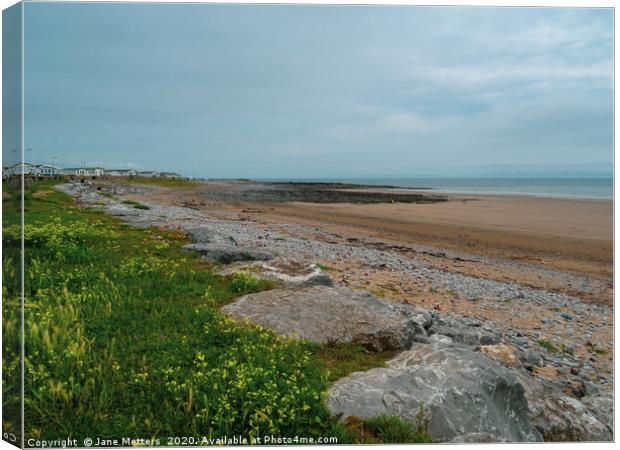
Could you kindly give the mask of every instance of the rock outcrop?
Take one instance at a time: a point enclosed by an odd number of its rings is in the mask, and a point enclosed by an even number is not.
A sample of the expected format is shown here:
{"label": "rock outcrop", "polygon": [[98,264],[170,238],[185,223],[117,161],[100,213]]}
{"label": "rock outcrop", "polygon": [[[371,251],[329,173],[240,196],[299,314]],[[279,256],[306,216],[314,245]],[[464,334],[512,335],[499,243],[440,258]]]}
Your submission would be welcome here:
{"label": "rock outcrop", "polygon": [[413,348],[400,354],[387,363],[387,367],[354,373],[336,382],[328,392],[328,405],[331,412],[343,419],[352,416],[370,418],[381,414],[394,415],[415,423],[421,407],[428,416],[430,434],[438,440],[449,441],[464,435],[465,443],[473,436],[485,436],[485,441],[541,441],[541,435],[531,424],[528,415],[528,407],[523,387],[512,371],[502,366],[479,352],[474,351],[443,336],[432,336],[429,344],[415,344]]}
{"label": "rock outcrop", "polygon": [[430,327],[429,334],[438,334],[447,336],[451,338],[456,342],[464,344],[468,346],[475,347],[482,345],[494,345],[499,343],[500,339],[498,335],[486,332],[483,330],[459,326],[456,327],[443,325],[439,322]]}
{"label": "rock outcrop", "polygon": [[372,351],[381,351],[391,349],[408,349],[417,331],[413,320],[387,301],[380,300],[369,292],[354,290],[348,288],[317,285],[295,289],[278,289],[247,295],[222,308],[223,312],[239,320],[245,319],[269,328],[282,335],[295,336],[317,342],[349,342],[361,345]]}
{"label": "rock outcrop", "polygon": [[234,245],[213,243],[196,243],[183,246],[183,250],[187,252],[198,252],[204,259],[218,263],[227,264],[238,261],[247,261],[268,260],[273,258],[273,255],[267,252],[248,247]]}
{"label": "rock outcrop", "polygon": [[[593,396],[583,397],[581,400],[582,404],[602,423],[613,433],[614,415],[614,401],[613,394],[609,393],[607,394],[602,394]],[[614,436],[610,436],[610,440]]]}
{"label": "rock outcrop", "polygon": [[[559,388],[552,383],[529,375],[523,372],[516,372],[525,390],[525,396],[528,402],[529,416],[532,423],[542,435],[545,441],[610,441],[613,437],[610,425],[610,417],[613,417],[613,403],[603,399],[594,399],[582,401],[564,394]],[[607,424],[598,419],[593,410],[598,410],[598,414]],[[608,410],[612,415],[604,413]]]}

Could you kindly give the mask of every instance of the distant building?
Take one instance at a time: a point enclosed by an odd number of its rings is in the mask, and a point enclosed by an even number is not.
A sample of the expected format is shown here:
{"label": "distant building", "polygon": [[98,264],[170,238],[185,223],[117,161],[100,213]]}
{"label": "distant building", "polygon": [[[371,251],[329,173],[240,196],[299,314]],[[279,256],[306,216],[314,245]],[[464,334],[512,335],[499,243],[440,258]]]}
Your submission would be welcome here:
{"label": "distant building", "polygon": [[181,178],[181,175],[177,173],[171,172],[161,172],[159,175],[160,178],[172,179],[176,179]]}
{"label": "distant building", "polygon": [[3,175],[5,172],[7,177],[21,175],[25,175],[34,174],[36,170],[36,166],[28,163],[20,162],[15,164],[14,164],[3,169]]}
{"label": "distant building", "polygon": [[110,170],[105,170],[105,175],[115,177],[125,177],[136,176],[139,172],[133,169],[108,169]]}
{"label": "distant building", "polygon": [[40,165],[20,162],[13,165],[3,168],[3,178],[6,178],[14,176],[26,175],[45,177],[50,177],[60,175],[60,169],[54,166],[48,165]]}
{"label": "distant building", "polygon": [[140,171],[142,172],[138,172],[137,176],[139,177],[150,178],[154,178],[159,177],[160,173],[156,171]]}
{"label": "distant building", "polygon": [[98,167],[83,167],[79,168],[68,168],[62,169],[62,174],[66,175],[77,176],[103,176],[105,172],[104,168]]}
{"label": "distant building", "polygon": [[57,167],[49,165],[40,165],[36,166],[36,168],[38,176],[47,177],[52,177],[60,175],[61,171],[62,170]]}
{"label": "distant building", "polygon": [[43,164],[33,164],[21,162],[7,167],[3,167],[2,172],[3,179],[19,175],[43,177],[52,177],[61,175],[65,175],[79,177],[98,177],[106,175],[112,177],[132,177],[178,179],[184,178],[180,174],[173,172],[145,171],[138,171],[134,169],[105,169],[101,167],[84,167],[66,168],[62,169],[51,165]]}

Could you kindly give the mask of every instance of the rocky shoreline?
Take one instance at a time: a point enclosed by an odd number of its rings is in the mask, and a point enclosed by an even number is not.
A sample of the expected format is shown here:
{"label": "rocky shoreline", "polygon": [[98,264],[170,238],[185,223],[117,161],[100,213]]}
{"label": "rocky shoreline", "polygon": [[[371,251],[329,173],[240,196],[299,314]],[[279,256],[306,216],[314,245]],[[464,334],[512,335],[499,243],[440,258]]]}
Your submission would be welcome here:
{"label": "rocky shoreline", "polygon": [[[227,182],[225,190],[211,189],[199,192],[205,199],[233,203],[247,202],[260,203],[304,202],[323,203],[349,203],[366,204],[395,202],[408,203],[429,203],[444,202],[448,199],[442,195],[427,193],[421,194],[410,188],[397,188],[393,186],[358,185],[343,183],[261,182],[253,182],[246,179],[239,182]],[[392,189],[391,193],[384,192],[380,189]],[[426,188],[414,188],[422,190]]]}
{"label": "rocky shoreline", "polygon": [[[73,183],[58,187],[88,206],[98,207],[138,227],[160,226],[184,230],[195,242],[186,248],[221,264],[223,272],[250,270],[254,274],[279,281],[279,289],[246,296],[226,306],[223,311],[234,317],[259,323],[281,333],[318,341],[325,339],[360,343],[370,351],[393,349],[402,351],[384,367],[356,373],[337,381],[328,393],[328,406],[344,420],[349,416],[368,417],[381,413],[395,414],[412,421],[423,404],[429,416],[431,433],[439,440],[460,442],[517,441],[605,441],[613,439],[613,386],[609,358],[602,357],[614,349],[603,338],[612,326],[613,309],[603,304],[582,300],[582,296],[463,274],[429,264],[427,254],[482,263],[520,266],[518,270],[538,270],[518,263],[412,245],[398,246],[368,239],[350,239],[298,224],[266,225],[251,221],[215,219],[199,209],[144,201],[159,187],[134,185]],[[376,274],[407,280],[410,286],[451,297],[461,314],[445,313],[439,304],[425,307],[393,299],[381,298],[361,288]],[[601,288],[595,279],[549,270],[546,276],[573,288],[576,294],[587,292],[594,296]],[[532,326],[519,327],[507,319],[521,315],[531,316]],[[320,265],[339,264],[344,260],[356,270],[322,270]],[[121,201],[138,197],[148,209],[138,209]],[[497,320],[480,319],[475,311],[497,312]],[[295,198],[288,186],[280,198]],[[222,193],[217,200],[226,201],[232,198]]]}

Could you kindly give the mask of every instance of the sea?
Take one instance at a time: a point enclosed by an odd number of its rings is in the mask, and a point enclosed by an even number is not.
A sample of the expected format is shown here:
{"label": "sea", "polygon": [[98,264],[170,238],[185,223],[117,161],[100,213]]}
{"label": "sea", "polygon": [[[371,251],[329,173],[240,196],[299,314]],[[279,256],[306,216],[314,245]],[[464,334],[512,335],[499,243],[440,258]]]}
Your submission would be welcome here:
{"label": "sea", "polygon": [[386,185],[412,189],[417,188],[439,193],[503,195],[600,200],[613,200],[613,178],[309,178],[305,179],[271,179],[262,181],[328,182],[383,186]]}

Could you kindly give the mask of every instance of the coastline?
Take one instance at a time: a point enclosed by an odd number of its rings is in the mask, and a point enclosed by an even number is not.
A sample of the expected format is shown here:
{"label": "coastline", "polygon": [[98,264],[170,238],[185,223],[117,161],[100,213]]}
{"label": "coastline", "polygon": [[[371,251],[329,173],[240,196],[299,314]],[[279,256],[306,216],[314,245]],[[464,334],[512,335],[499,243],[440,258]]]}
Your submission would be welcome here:
{"label": "coastline", "polygon": [[400,188],[380,189],[363,189],[368,191],[383,192],[407,192],[419,194],[431,194],[444,195],[454,200],[473,199],[480,197],[485,198],[489,197],[501,199],[504,198],[538,199],[559,200],[593,202],[606,202],[613,203],[613,197],[593,197],[581,196],[555,195],[547,193],[536,194],[524,193],[500,193],[478,192],[458,192],[439,190],[432,188],[423,189],[415,188]]}
{"label": "coastline", "polygon": [[318,183],[340,183],[348,185],[344,190],[354,189],[362,189],[369,192],[380,192],[389,191],[395,193],[408,193],[456,196],[488,196],[563,199],[605,201],[613,201],[614,193],[612,176],[607,178],[454,178],[421,178],[403,179],[399,178],[373,179],[360,178],[356,179],[307,179],[255,180],[260,183],[276,183],[280,184],[295,183],[309,184]]}
{"label": "coastline", "polygon": [[[265,197],[261,197],[252,183],[231,194],[234,187],[222,182],[184,187],[145,186],[102,181],[80,186],[76,183],[60,188],[77,197],[79,202],[104,210],[140,228],[158,227],[185,232],[206,245],[250,252],[273,254],[271,261],[237,261],[217,268],[222,275],[244,274],[269,279],[276,274],[283,279],[295,278],[297,268],[319,269],[334,287],[369,293],[390,304],[418,308],[437,317],[438,323],[449,324],[448,330],[440,329],[438,334],[488,332],[500,346],[491,348],[509,352],[514,357],[536,360],[527,370],[516,361],[517,371],[531,383],[552,383],[558,395],[568,395],[577,401],[585,395],[607,395],[613,388],[613,274],[611,241],[604,236],[597,239],[596,228],[576,231],[581,237],[566,236],[556,230],[545,234],[536,229],[537,216],[523,212],[534,204],[544,208],[545,214],[557,219],[550,205],[563,210],[574,224],[588,217],[590,208],[603,208],[599,225],[604,229],[612,228],[606,219],[611,206],[594,202],[567,202],[550,200],[514,199],[516,205],[506,204],[505,199],[448,200],[401,203],[381,203],[369,196],[367,204],[274,202],[268,186],[262,186]],[[526,218],[532,228],[529,232],[460,225],[464,217],[463,208],[473,207],[499,212],[503,209]],[[422,212],[444,209],[452,223],[441,223],[430,215],[428,224],[420,220]],[[485,218],[492,226],[501,227],[487,211]],[[249,192],[254,202],[243,201]],[[584,239],[583,233],[590,233],[593,239]],[[136,202],[146,208],[135,209]],[[562,220],[548,222],[557,226]],[[374,218],[367,211],[377,211]]]}
{"label": "coastline", "polygon": [[[305,239],[325,239],[323,235],[338,236],[346,242],[377,242],[396,247],[424,247],[426,253],[458,252],[466,260],[476,257],[491,258],[495,261],[508,261],[512,266],[507,270],[498,268],[497,264],[453,263],[436,258],[433,262],[446,270],[501,280],[524,282],[536,287],[566,291],[562,284],[537,275],[538,270],[553,270],[580,276],[592,277],[604,287],[593,292],[578,292],[590,301],[611,305],[613,276],[613,203],[599,201],[526,197],[449,195],[446,201],[418,203],[323,203],[274,201],[266,183],[246,182],[228,182],[222,180],[205,183],[195,188],[152,191],[137,200],[152,201],[194,209],[216,219],[242,221],[276,229],[283,227],[316,231],[302,233]],[[252,190],[253,196],[245,195],[248,189]],[[366,191],[370,188],[363,188],[356,191]],[[392,190],[381,190],[388,194]]]}

